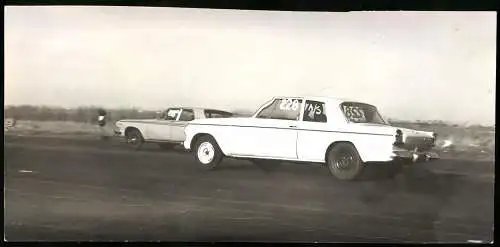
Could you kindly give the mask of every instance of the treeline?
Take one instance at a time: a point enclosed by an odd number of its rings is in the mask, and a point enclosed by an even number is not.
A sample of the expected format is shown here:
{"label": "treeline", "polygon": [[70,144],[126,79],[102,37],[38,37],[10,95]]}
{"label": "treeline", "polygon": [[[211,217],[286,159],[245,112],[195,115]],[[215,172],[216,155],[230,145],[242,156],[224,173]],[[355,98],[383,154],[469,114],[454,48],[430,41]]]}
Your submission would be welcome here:
{"label": "treeline", "polygon": [[[407,124],[411,124],[419,126],[449,126],[453,125],[444,121],[438,120],[420,121],[421,120],[413,121],[395,120],[390,119],[389,122],[392,124],[401,124],[405,125]],[[456,123],[455,125],[458,126]]]}
{"label": "treeline", "polygon": [[[73,108],[68,109],[59,107],[33,106],[29,105],[22,105],[20,106],[11,106],[4,108],[4,118],[12,118],[16,120],[52,121],[67,121],[91,123],[95,123],[98,115],[98,111],[101,107],[94,106]],[[108,121],[116,121],[122,119],[131,119],[154,118],[156,117],[156,111],[145,111],[137,109],[107,109],[101,108],[107,110],[108,117]]]}
{"label": "treeline", "polygon": [[[422,121],[419,120],[415,121],[390,120],[390,123],[395,126],[404,127],[423,127],[421,128],[430,127],[465,127],[466,125],[460,124],[455,124],[440,120],[436,120]],[[478,124],[475,124],[471,125],[467,125],[468,126],[467,127],[476,129],[493,130],[495,129],[495,126],[486,126]]]}
{"label": "treeline", "polygon": [[[4,107],[4,118],[12,118],[16,120],[52,121],[69,121],[78,122],[95,123],[97,119],[99,106],[95,106],[70,108],[39,106],[24,105],[18,106],[10,106]],[[104,109],[108,112],[108,121],[113,122],[122,119],[134,119],[155,118],[157,113],[151,110],[142,110],[134,108],[126,109]],[[397,126],[411,126],[424,127],[447,126],[460,127],[456,124],[451,124],[444,121],[437,120],[433,121],[406,121],[391,119],[390,122]],[[232,112],[237,116],[251,116],[254,112],[244,109],[237,109]],[[470,127],[489,129],[494,129],[494,126],[487,126],[475,125]]]}

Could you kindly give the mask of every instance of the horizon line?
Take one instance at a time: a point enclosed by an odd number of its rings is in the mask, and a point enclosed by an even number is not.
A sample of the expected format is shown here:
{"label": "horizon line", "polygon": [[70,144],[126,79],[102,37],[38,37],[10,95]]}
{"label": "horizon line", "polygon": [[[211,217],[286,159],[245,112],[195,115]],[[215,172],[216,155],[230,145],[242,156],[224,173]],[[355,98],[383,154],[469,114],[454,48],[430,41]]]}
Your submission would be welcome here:
{"label": "horizon line", "polygon": [[[29,104],[10,104],[8,105],[4,105],[4,119],[5,117],[5,110],[11,107],[27,107],[42,108],[57,109],[72,110],[82,108],[93,108],[98,109],[100,108],[113,111],[114,110],[133,110],[151,112],[158,112],[158,109],[154,110],[150,108],[145,108],[134,106],[124,107],[104,107],[97,105],[84,105],[72,107],[65,107],[53,105],[45,105],[41,104],[37,105]],[[421,123],[425,124],[440,123],[447,125],[471,126],[494,127],[496,126],[496,123],[490,124],[482,124],[476,123],[472,124],[467,121],[462,123],[455,122],[451,121],[439,120],[435,119],[419,120],[408,120],[400,119],[393,117],[387,117],[386,119],[389,121],[396,122],[421,124]],[[229,110],[234,113],[241,112],[255,113],[255,110],[254,110],[240,108],[238,109]],[[169,107],[165,108],[160,108],[160,110],[170,108]]]}

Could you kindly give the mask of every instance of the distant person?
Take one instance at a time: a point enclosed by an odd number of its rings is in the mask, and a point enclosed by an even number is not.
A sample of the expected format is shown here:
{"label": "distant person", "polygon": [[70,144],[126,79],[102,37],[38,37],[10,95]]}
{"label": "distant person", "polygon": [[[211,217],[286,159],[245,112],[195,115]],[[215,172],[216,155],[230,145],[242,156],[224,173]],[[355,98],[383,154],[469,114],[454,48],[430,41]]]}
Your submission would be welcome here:
{"label": "distant person", "polygon": [[106,118],[105,120],[107,113],[106,115],[106,111],[103,109],[99,109],[98,112],[98,125],[102,127],[104,127],[106,124]]}
{"label": "distant person", "polygon": [[103,109],[99,109],[98,111],[98,115],[97,122],[99,126],[99,130],[101,135],[101,139],[108,139],[108,135],[107,135],[105,127],[106,125],[106,120],[107,112]]}

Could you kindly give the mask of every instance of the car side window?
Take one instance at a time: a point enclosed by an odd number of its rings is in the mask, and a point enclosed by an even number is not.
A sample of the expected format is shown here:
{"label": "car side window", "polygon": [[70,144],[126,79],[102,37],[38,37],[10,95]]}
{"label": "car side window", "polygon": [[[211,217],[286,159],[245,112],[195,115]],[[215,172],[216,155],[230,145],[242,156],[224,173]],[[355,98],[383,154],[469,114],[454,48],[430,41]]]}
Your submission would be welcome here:
{"label": "car side window", "polygon": [[190,121],[194,120],[194,111],[191,109],[183,109],[179,118],[179,121]]}
{"label": "car side window", "polygon": [[176,120],[178,115],[179,115],[180,111],[181,110],[176,108],[174,109],[173,107],[172,109],[168,109],[166,113],[165,120]]}
{"label": "car side window", "polygon": [[314,101],[310,100],[306,100],[303,118],[303,121],[314,122],[322,122],[326,123],[327,121],[327,117],[325,111],[325,106],[324,102]]}
{"label": "car side window", "polygon": [[290,99],[277,99],[273,101],[273,103],[262,109],[260,113],[256,116],[258,118],[277,119],[284,120],[298,120],[299,118],[302,101],[301,99]]}

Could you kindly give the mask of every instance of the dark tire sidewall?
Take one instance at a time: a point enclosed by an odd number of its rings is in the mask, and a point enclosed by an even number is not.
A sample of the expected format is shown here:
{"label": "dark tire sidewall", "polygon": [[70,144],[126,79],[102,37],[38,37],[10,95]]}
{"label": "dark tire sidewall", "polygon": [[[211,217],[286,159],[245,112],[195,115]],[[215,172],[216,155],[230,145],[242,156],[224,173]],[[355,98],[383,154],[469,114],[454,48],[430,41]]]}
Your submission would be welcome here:
{"label": "dark tire sidewall", "polygon": [[[134,129],[134,130],[129,131],[126,135],[126,137],[127,145],[131,146],[133,149],[138,150],[140,149],[144,141],[144,140],[141,133],[137,130]],[[134,136],[138,139],[136,143],[134,144],[130,143],[129,140],[131,137],[135,137]]]}
{"label": "dark tire sidewall", "polygon": [[[196,162],[201,169],[206,170],[215,170],[221,161],[223,156],[221,151],[215,139],[209,136],[203,136],[198,139],[195,144],[195,149],[194,147],[193,153],[195,157]],[[198,154],[198,150],[201,144],[207,142],[208,142],[213,146],[214,150],[214,156],[211,162],[207,164],[202,163],[199,159]]]}
{"label": "dark tire sidewall", "polygon": [[[343,180],[354,180],[359,178],[363,167],[363,163],[356,149],[352,144],[344,143],[339,143],[329,150],[327,158],[327,165],[329,170],[332,175],[338,179]],[[353,157],[353,161],[349,163],[349,169],[344,169],[336,167],[336,162],[340,159],[345,155],[349,155]]]}

